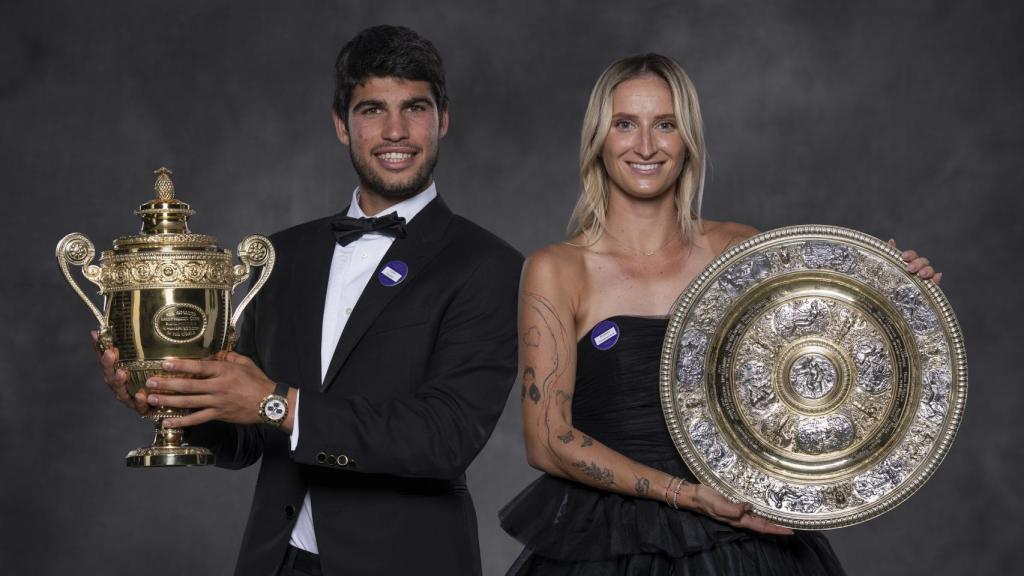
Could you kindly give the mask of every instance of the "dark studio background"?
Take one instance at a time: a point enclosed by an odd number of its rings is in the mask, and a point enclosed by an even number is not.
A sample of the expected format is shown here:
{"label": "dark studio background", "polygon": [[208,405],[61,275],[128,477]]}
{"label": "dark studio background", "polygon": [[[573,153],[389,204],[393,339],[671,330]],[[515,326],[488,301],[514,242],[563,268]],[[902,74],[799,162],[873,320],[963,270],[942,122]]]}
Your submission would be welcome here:
{"label": "dark studio background", "polygon": [[[95,321],[64,281],[54,263],[53,246],[68,231],[86,232],[101,250],[138,227],[131,210],[152,196],[152,169],[171,166],[179,195],[197,210],[192,230],[216,235],[230,249],[248,232],[267,233],[342,209],[356,183],[346,152],[335,139],[329,116],[333,61],[340,46],[358,30],[376,23],[408,24],[435,42],[447,61],[452,120],[437,173],[438,188],[453,209],[492,230],[526,253],[560,238],[577,193],[578,135],[589,91],[603,67],[623,55],[656,50],[680,60],[700,92],[713,168],[705,193],[705,217],[746,222],[764,230],[803,222],[849,226],[922,251],[946,274],[942,284],[963,326],[970,359],[970,401],[958,439],[935,477],[904,505],[874,521],[829,534],[850,574],[1003,574],[1024,562],[1020,476],[1024,459],[1019,414],[1024,402],[1019,371],[1022,313],[1018,252],[1024,245],[1021,209],[1024,97],[1020,60],[1024,9],[1015,2],[686,2],[682,1],[580,2],[229,2],[226,1],[3,2],[0,12],[0,181],[3,192],[2,380],[0,396],[0,574],[228,574],[234,564],[257,470],[127,470],[123,453],[149,441],[149,427],[115,402],[97,372],[87,336]],[[525,464],[516,393],[491,440],[468,473],[478,510],[485,574],[501,575],[522,548],[498,528],[496,511],[538,474]]]}

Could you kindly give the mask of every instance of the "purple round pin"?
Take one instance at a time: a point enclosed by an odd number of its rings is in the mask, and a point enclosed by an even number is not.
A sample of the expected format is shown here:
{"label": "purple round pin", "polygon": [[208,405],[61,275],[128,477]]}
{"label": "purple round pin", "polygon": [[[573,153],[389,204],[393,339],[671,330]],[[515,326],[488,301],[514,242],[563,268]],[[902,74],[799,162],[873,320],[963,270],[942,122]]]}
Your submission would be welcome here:
{"label": "purple round pin", "polygon": [[405,262],[398,260],[393,260],[386,263],[380,270],[378,274],[378,279],[381,284],[387,287],[394,286],[401,283],[407,276],[409,271],[408,266]]}
{"label": "purple round pin", "polygon": [[618,325],[609,320],[604,320],[597,324],[591,332],[590,337],[592,344],[599,350],[605,351],[613,347],[618,341],[620,337],[620,331]]}

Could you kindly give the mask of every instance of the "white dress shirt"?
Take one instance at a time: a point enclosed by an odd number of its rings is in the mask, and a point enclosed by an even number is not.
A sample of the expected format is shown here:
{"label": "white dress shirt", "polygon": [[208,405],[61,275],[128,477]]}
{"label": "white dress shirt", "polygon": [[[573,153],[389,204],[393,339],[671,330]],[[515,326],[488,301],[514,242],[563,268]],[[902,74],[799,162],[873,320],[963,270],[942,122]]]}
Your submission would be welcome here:
{"label": "white dress shirt", "polygon": [[[368,233],[353,241],[346,246],[336,245],[331,263],[322,324],[321,349],[321,381],[325,377],[342,332],[367,283],[374,280],[374,274],[394,240],[393,237],[377,233]],[[318,547],[313,526],[310,495],[307,491],[290,539],[290,545],[318,555]],[[437,194],[433,182],[426,190],[387,209],[377,216],[395,212],[409,223]],[[290,438],[292,451],[297,447],[299,436],[299,393],[297,393],[294,411],[293,428]],[[353,198],[347,213],[350,217],[366,217],[359,204],[359,188],[353,192]]]}

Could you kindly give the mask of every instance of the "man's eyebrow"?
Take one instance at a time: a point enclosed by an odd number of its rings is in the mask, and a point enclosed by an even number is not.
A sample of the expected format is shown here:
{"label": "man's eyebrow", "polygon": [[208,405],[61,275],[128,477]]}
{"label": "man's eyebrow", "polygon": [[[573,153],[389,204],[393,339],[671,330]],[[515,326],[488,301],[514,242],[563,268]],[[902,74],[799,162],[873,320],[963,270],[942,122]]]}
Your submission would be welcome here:
{"label": "man's eyebrow", "polygon": [[378,108],[382,108],[386,109],[387,107],[385,102],[381,100],[368,99],[366,100],[361,100],[354,104],[352,108],[354,111],[366,108],[373,107]]}
{"label": "man's eyebrow", "polygon": [[423,104],[431,108],[435,107],[432,98],[426,97],[413,97],[402,102],[402,108],[404,109],[416,104]]}

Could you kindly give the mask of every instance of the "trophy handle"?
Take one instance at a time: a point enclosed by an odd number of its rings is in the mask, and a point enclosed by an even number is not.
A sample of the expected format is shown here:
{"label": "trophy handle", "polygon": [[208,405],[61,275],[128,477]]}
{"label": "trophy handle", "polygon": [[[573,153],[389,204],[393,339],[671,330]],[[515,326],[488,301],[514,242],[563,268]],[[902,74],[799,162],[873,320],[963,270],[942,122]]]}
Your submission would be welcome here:
{"label": "trophy handle", "polygon": [[239,303],[230,319],[228,350],[233,349],[237,337],[236,326],[245,308],[264,285],[274,266],[276,255],[273,245],[268,238],[262,235],[251,235],[244,238],[239,244],[237,249],[238,257],[242,264],[235,265],[233,269],[234,279],[231,290],[233,291],[250,277],[251,267],[261,267],[260,276],[245,296]]}
{"label": "trophy handle", "polygon": [[95,249],[93,243],[83,234],[75,232],[67,235],[58,242],[56,249],[56,257],[60,268],[66,280],[94,315],[99,323],[100,329],[100,338],[98,343],[101,350],[110,346],[110,340],[108,322],[105,316],[80,287],[71,274],[69,265],[81,267],[83,276],[102,290],[103,286],[100,280],[101,276],[101,267],[90,263],[95,255]]}

